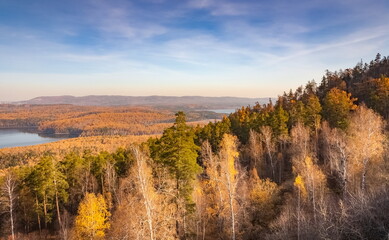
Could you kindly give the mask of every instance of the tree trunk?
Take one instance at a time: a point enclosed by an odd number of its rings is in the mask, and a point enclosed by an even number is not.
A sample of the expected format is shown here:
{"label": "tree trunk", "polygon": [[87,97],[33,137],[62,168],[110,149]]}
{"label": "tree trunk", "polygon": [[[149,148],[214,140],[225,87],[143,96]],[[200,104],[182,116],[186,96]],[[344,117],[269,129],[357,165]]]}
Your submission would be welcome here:
{"label": "tree trunk", "polygon": [[283,164],[283,159],[279,159],[279,182],[277,183],[281,184],[282,180],[282,176]]}
{"label": "tree trunk", "polygon": [[300,197],[301,199],[300,193],[301,195],[300,191],[301,192],[299,188],[298,197],[298,203],[297,218],[297,239],[300,240],[300,200],[301,202]]}
{"label": "tree trunk", "polygon": [[230,210],[231,222],[231,226],[232,240],[235,240],[235,216],[233,204],[233,195],[232,191],[231,180],[229,174],[227,174],[227,176],[228,191],[229,199]]}
{"label": "tree trunk", "polygon": [[58,192],[56,190],[55,194],[56,204],[57,217],[60,229],[61,231],[63,228],[63,227],[61,219],[59,204],[58,196]]}
{"label": "tree trunk", "polygon": [[364,159],[363,164],[362,177],[361,186],[362,194],[366,193],[365,192],[366,184],[366,166],[368,162],[368,159]]}
{"label": "tree trunk", "polygon": [[[27,220],[27,224],[25,224],[24,229],[24,233],[28,233],[29,232],[29,228],[30,222],[31,221]],[[26,208],[27,207],[23,206],[23,211],[24,219],[28,219],[27,217]]]}
{"label": "tree trunk", "polygon": [[47,229],[47,212],[46,199],[46,195],[45,193],[43,202],[44,212],[44,217],[45,229]]}
{"label": "tree trunk", "polygon": [[186,227],[186,218],[185,214],[187,213],[184,213],[183,216],[183,225],[182,223],[183,227],[183,234],[184,238],[182,239],[186,239],[187,234]]}
{"label": "tree trunk", "polygon": [[9,208],[11,227],[11,236],[12,240],[16,239],[15,238],[14,233],[14,227],[13,212],[14,194],[15,183],[11,176],[12,175],[8,175],[6,181],[6,188],[8,196],[9,204]]}
{"label": "tree trunk", "polygon": [[315,177],[311,176],[312,182],[312,194],[313,210],[314,220],[315,224],[317,223],[316,210],[316,206],[315,191],[315,183],[314,178]]}
{"label": "tree trunk", "polygon": [[10,207],[8,208],[10,208],[9,212],[10,210],[10,214],[11,230],[11,234],[12,240],[16,239],[15,238],[14,233],[14,227],[13,212],[13,202],[11,198],[10,199]]}
{"label": "tree trunk", "polygon": [[268,146],[266,147],[267,149],[268,155],[269,157],[272,170],[272,179],[275,180],[275,169],[273,160],[271,152]]}
{"label": "tree trunk", "polygon": [[178,200],[179,196],[179,181],[176,177],[176,196],[175,200],[176,208],[176,235],[177,239],[180,239],[179,222],[180,215],[179,210],[179,204]]}
{"label": "tree trunk", "polygon": [[37,196],[36,195],[36,199],[37,211],[37,218],[38,222],[39,232],[41,235],[41,225],[39,213],[38,211],[39,211],[38,207],[39,209],[39,204]]}
{"label": "tree trunk", "polygon": [[202,240],[205,240],[206,232],[206,225],[204,221],[203,225],[202,238]]}
{"label": "tree trunk", "polygon": [[147,177],[145,172],[145,168],[144,166],[145,162],[138,149],[134,149],[135,156],[137,163],[137,171],[138,179],[140,187],[140,190],[144,200],[144,206],[146,210],[147,219],[150,235],[150,240],[154,240],[155,239],[154,234],[153,219],[152,214],[152,206],[148,188]]}
{"label": "tree trunk", "polygon": [[347,190],[348,192],[347,187],[348,189],[347,182],[347,177],[348,171],[347,166],[348,168],[347,163],[347,158],[344,153],[342,153],[343,157],[342,155],[342,177],[343,193],[343,199],[345,199],[347,195]]}

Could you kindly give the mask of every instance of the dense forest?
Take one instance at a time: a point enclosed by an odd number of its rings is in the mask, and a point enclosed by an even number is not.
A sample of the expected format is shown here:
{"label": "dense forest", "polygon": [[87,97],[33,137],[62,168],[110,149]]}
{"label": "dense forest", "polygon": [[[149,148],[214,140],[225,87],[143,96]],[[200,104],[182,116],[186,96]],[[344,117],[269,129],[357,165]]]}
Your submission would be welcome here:
{"label": "dense forest", "polygon": [[111,151],[90,151],[86,149],[59,154],[54,151],[40,152],[38,160],[34,163],[5,168],[1,171],[0,226],[2,238],[9,239],[202,239],[387,239],[389,232],[389,152],[387,124],[389,117],[389,58],[379,55],[368,64],[358,63],[354,68],[333,72],[327,71],[320,84],[309,82],[305,86],[282,94],[276,102],[243,107],[222,120],[195,127],[187,124],[184,112],[177,112],[174,124],[164,130],[162,135],[150,138],[145,142],[138,144],[134,143]]}
{"label": "dense forest", "polygon": [[49,143],[28,146],[7,148],[0,149],[0,169],[4,169],[26,164],[33,165],[39,162],[40,158],[44,153],[49,152],[55,155],[59,158],[61,158],[72,152],[76,152],[78,153],[86,151],[95,154],[104,151],[111,153],[115,151],[119,148],[124,148],[132,144],[145,142],[151,137],[156,137],[160,135],[128,135],[124,136],[116,135],[114,136],[95,136],[71,138]]}
{"label": "dense forest", "polygon": [[[166,109],[158,109],[150,107],[120,106],[87,106],[65,105],[33,105],[25,104],[21,105],[3,104],[0,107],[0,128],[28,128],[40,133],[47,134],[61,134],[73,136],[130,135],[136,135],[159,134],[166,128],[170,127],[174,121],[174,111]],[[209,119],[219,119],[222,115],[208,111],[191,111],[188,115],[189,121],[194,122]]]}

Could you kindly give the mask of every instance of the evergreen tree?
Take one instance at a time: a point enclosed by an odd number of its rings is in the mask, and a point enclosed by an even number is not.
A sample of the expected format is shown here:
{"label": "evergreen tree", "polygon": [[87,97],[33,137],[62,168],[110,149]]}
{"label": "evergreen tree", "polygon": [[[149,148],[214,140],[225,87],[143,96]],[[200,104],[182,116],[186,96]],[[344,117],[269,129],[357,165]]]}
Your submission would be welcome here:
{"label": "evergreen tree", "polygon": [[375,79],[372,80],[366,83],[367,86],[365,87],[366,91],[365,91],[367,95],[365,103],[366,103],[368,107],[370,107],[382,115],[384,118],[389,119],[389,78],[382,76],[381,78]]}
{"label": "evergreen tree", "polygon": [[198,126],[196,130],[196,144],[199,146],[206,141],[208,141],[211,145],[213,152],[217,152],[218,150],[224,134],[230,133],[231,123],[228,117],[223,117],[222,121],[215,122],[211,122],[203,127]]}
{"label": "evergreen tree", "polygon": [[193,183],[197,174],[201,171],[201,167],[197,164],[197,160],[199,147],[194,142],[194,130],[186,124],[186,118],[184,112],[177,112],[176,117],[175,124],[171,127],[166,129],[160,139],[148,142],[150,143],[151,156],[155,161],[168,169],[176,184],[175,189],[176,195],[174,200],[176,204],[177,216],[177,235],[182,237],[185,232],[184,228],[182,234],[181,225],[182,220],[187,213],[193,212],[194,208],[194,203],[192,199]]}
{"label": "evergreen tree", "polygon": [[357,106],[353,103],[357,100],[351,97],[351,94],[337,88],[332,88],[327,94],[324,99],[323,104],[323,114],[324,118],[328,121],[331,127],[335,127],[343,129],[346,129],[348,125],[348,120],[349,114],[351,110],[355,110]]}
{"label": "evergreen tree", "polygon": [[47,224],[52,221],[53,209],[56,208],[57,217],[58,221],[61,227],[60,210],[60,204],[66,202],[68,198],[68,194],[66,190],[69,188],[65,175],[58,169],[60,168],[53,156],[47,153],[40,161],[32,170],[31,172],[27,177],[26,181],[36,198],[36,210],[39,219],[39,212],[43,212],[45,227],[47,227]]}
{"label": "evergreen tree", "polygon": [[280,136],[289,134],[288,133],[288,128],[287,124],[289,117],[288,113],[284,110],[282,106],[278,105],[275,109],[271,116],[269,125],[272,127],[273,132],[275,136]]}
{"label": "evergreen tree", "polygon": [[305,107],[304,118],[304,124],[309,127],[313,130],[315,130],[319,128],[321,120],[321,116],[322,106],[321,106],[319,98],[315,95],[310,95],[307,99]]}
{"label": "evergreen tree", "polygon": [[299,122],[305,122],[306,110],[306,108],[304,104],[301,100],[291,100],[290,106],[290,110],[288,111],[289,115],[288,127],[291,128]]}

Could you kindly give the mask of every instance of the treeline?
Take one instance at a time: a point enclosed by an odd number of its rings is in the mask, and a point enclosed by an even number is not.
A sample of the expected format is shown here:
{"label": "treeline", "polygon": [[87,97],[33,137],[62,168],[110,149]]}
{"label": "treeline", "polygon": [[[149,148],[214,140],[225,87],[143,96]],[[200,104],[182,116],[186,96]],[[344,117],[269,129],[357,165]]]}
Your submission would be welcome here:
{"label": "treeline", "polygon": [[323,98],[331,89],[336,88],[347,92],[351,94],[356,98],[358,103],[365,103],[370,108],[381,114],[385,119],[389,119],[389,57],[383,57],[378,53],[375,59],[367,63],[360,62],[353,68],[331,72],[327,70],[325,75],[318,90],[318,94],[320,98]]}
{"label": "treeline", "polygon": [[[220,121],[197,127],[188,126],[184,112],[178,112],[173,126],[165,129],[161,137],[153,138],[142,144],[119,149],[112,153],[73,152],[61,157],[48,153],[44,154],[36,165],[22,166],[4,171],[2,175],[1,222],[2,236],[33,239],[52,237],[60,239],[279,239],[387,239],[389,232],[389,194],[388,190],[389,168],[388,134],[385,130],[387,115],[369,101],[373,99],[384,104],[388,93],[377,86],[387,86],[387,58],[378,58],[370,64],[361,68],[361,75],[352,74],[354,80],[348,80],[349,89],[341,87],[347,82],[340,73],[332,73],[339,78],[329,78],[328,72],[319,87],[313,82],[281,96],[276,103],[243,107]],[[363,88],[370,93],[367,97],[355,94]],[[366,81],[376,81],[381,84],[362,84]]]}

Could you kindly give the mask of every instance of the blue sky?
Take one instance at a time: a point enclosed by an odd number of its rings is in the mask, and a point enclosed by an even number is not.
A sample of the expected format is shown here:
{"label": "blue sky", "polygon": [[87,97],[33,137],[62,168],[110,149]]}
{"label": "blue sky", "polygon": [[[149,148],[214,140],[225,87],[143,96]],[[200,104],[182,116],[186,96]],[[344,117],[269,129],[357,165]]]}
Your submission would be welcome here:
{"label": "blue sky", "polygon": [[297,87],[314,78],[318,83],[326,69],[335,70],[354,66],[359,60],[371,61],[379,51],[383,55],[389,55],[389,0],[271,0],[267,1],[255,0],[199,0],[195,1],[149,0],[133,1],[111,0],[69,0],[65,1],[47,0],[0,0],[0,101],[22,100],[44,95],[95,95],[99,94],[140,96],[145,95],[192,95],[215,96],[274,97],[283,92]]}

